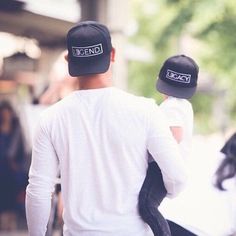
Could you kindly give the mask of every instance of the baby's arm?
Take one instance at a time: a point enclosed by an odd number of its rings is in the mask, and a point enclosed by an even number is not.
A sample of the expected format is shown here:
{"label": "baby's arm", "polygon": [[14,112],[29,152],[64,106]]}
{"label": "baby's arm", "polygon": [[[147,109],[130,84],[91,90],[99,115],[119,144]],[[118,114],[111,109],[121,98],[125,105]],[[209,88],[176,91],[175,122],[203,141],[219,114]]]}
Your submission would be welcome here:
{"label": "baby's arm", "polygon": [[[171,132],[177,143],[179,143],[182,141],[183,137],[182,116],[180,115],[181,111],[181,108],[178,106],[177,107],[175,103],[172,103],[176,100],[171,100],[171,102],[165,102],[165,101],[162,103],[160,105],[161,110],[163,111],[168,121]],[[178,102],[177,104],[178,105]]]}
{"label": "baby's arm", "polygon": [[171,130],[173,136],[177,142],[178,143],[180,143],[182,141],[183,137],[183,128],[180,126],[170,126],[170,130]]}

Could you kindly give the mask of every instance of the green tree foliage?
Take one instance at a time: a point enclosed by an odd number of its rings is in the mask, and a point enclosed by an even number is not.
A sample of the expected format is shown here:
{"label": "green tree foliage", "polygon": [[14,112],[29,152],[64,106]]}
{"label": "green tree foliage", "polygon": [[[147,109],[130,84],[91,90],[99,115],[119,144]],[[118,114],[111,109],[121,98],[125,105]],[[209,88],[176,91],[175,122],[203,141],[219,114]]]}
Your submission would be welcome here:
{"label": "green tree foliage", "polygon": [[226,90],[226,104],[232,117],[236,117],[236,95],[235,97],[236,86],[236,5],[234,0],[149,0],[145,1],[139,0],[132,0],[133,8],[133,14],[138,24],[138,31],[129,39],[132,43],[142,46],[152,54],[153,60],[149,62],[142,62],[132,61],[129,65],[129,89],[139,94],[154,97],[159,103],[161,99],[160,95],[155,90],[155,82],[160,68],[164,60],[171,55],[183,53],[180,44],[184,35],[194,39],[191,45],[183,45],[192,48],[191,56],[197,61],[200,66],[200,71],[211,76],[212,80],[212,84],[206,88],[207,93],[203,94],[199,94],[192,99],[196,116],[201,120],[210,121],[209,130],[213,129],[214,123],[211,117],[215,99],[214,90],[217,88]]}

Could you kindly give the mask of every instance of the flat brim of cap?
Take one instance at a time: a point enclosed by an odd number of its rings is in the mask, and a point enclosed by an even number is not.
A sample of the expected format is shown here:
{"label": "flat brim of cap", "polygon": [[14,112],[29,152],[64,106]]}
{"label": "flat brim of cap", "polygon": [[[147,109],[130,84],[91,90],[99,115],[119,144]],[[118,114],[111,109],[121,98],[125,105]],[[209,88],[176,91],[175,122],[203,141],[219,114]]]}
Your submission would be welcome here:
{"label": "flat brim of cap", "polygon": [[106,54],[108,55],[104,55],[100,58],[99,59],[95,58],[91,58],[88,60],[82,60],[84,61],[76,60],[70,60],[70,58],[68,58],[68,66],[69,74],[73,77],[83,76],[88,75],[105,73],[108,69],[110,65],[110,54]]}
{"label": "flat brim of cap", "polygon": [[156,89],[160,92],[166,95],[175,97],[185,99],[189,99],[193,96],[196,91],[196,87],[176,87],[172,86],[160,79],[158,79],[156,85]]}

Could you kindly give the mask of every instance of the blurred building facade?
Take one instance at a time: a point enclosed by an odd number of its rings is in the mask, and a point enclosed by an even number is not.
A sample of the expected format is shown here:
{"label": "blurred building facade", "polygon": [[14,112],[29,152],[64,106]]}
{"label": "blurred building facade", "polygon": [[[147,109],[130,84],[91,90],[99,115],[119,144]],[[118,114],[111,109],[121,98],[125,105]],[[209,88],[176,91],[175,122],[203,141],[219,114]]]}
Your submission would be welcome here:
{"label": "blurred building facade", "polygon": [[[37,6],[35,11],[30,5],[30,1],[8,0],[0,1],[0,32],[5,32],[10,34],[14,37],[16,41],[20,39],[24,42],[19,47],[15,49],[15,52],[8,57],[8,61],[4,59],[0,77],[0,97],[8,97],[11,99],[18,94],[19,86],[24,87],[23,90],[27,90],[29,96],[37,97],[50,83],[51,72],[54,64],[58,59],[66,47],[65,38],[67,31],[76,23],[83,20],[95,20],[105,24],[108,26],[112,34],[113,44],[116,49],[117,55],[116,62],[114,66],[114,84],[119,87],[125,89],[127,88],[127,66],[124,49],[126,42],[126,37],[124,33],[124,26],[127,20],[128,5],[127,1],[122,0],[118,2],[114,0],[78,0],[62,1],[60,5],[55,0],[46,1],[55,9],[53,16],[48,13],[46,2],[40,4],[45,4],[44,8],[46,13],[38,13]],[[62,19],[62,16],[56,17],[55,12],[59,7],[65,7],[71,3],[74,13],[78,16],[74,20]],[[30,40],[34,43],[40,53],[33,58],[29,55],[32,51],[28,46]],[[2,59],[7,55],[2,55],[0,50],[0,58]],[[29,68],[29,64],[34,64],[34,67]],[[22,55],[19,61],[19,54]],[[5,45],[0,45],[3,49]],[[64,77],[68,79],[68,75]],[[25,58],[22,57],[25,53]]]}

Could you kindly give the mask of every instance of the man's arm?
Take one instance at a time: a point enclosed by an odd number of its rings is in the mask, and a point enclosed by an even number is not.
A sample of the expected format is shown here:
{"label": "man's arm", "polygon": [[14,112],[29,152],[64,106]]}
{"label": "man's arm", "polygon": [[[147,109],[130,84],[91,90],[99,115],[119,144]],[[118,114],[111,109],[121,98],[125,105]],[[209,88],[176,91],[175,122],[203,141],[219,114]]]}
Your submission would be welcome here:
{"label": "man's arm", "polygon": [[178,145],[170,131],[170,129],[166,121],[164,116],[158,107],[154,103],[150,110],[149,123],[148,150],[161,169],[162,174],[164,183],[167,191],[167,196],[172,197],[176,196],[182,190],[186,183],[187,179],[187,173],[185,165],[182,157],[179,151]]}
{"label": "man's arm", "polygon": [[27,187],[26,194],[26,214],[29,233],[30,236],[44,236],[46,232],[46,229],[50,214],[51,206],[51,199],[55,184],[58,171],[58,160],[49,135],[46,128],[41,121],[36,132],[33,144],[32,157],[32,161],[29,174],[29,183]]}

